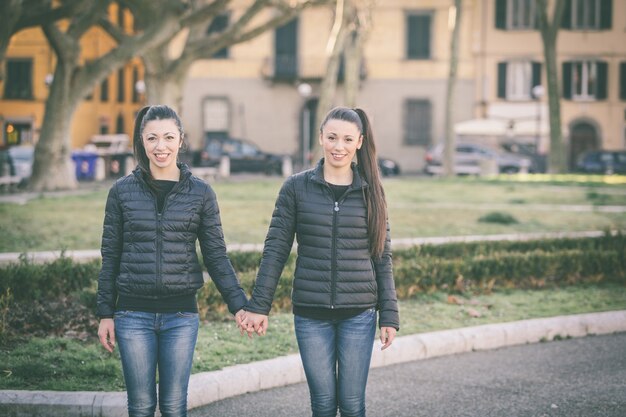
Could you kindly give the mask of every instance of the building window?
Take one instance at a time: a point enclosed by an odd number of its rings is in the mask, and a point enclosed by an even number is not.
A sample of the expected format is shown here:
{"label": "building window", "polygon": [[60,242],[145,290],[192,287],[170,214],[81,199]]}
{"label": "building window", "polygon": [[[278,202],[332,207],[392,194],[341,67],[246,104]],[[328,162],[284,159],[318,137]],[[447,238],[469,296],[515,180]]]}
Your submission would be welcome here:
{"label": "building window", "polygon": [[496,28],[504,30],[529,30],[537,27],[536,10],[536,0],[496,0]]}
{"label": "building window", "polygon": [[530,100],[532,97],[532,90],[534,86],[541,85],[541,63],[526,61],[514,61],[510,62],[498,63],[498,97],[503,99],[515,101],[516,100]]}
{"label": "building window", "polygon": [[125,125],[124,118],[123,114],[119,113],[116,119],[116,133],[120,134],[125,133]]}
{"label": "building window", "polygon": [[600,0],[572,0],[572,25],[574,29],[598,29],[600,26]]}
{"label": "building window", "polygon": [[105,102],[107,102],[109,98],[109,80],[110,79],[106,78],[101,82],[100,91],[100,101]]}
{"label": "building window", "polygon": [[608,66],[606,62],[589,60],[587,61],[576,61],[563,63],[563,94],[564,98],[576,100],[599,100],[607,98],[607,74]]}
{"label": "building window", "polygon": [[4,99],[23,100],[33,100],[32,77],[33,63],[31,59],[7,59],[6,64],[6,79],[4,85]]}
{"label": "building window", "polygon": [[622,101],[626,101],[626,62],[620,62],[619,67],[619,97]]}
{"label": "building window", "polygon": [[295,80],[298,75],[298,19],[294,19],[283,26],[276,29],[275,34],[275,51],[274,74],[274,78],[278,80],[291,81]]}
{"label": "building window", "polygon": [[611,29],[612,23],[612,0],[566,0],[562,23],[561,25],[563,28],[575,30],[606,30]]}
{"label": "building window", "polygon": [[125,69],[121,67],[118,71],[117,100],[118,102],[123,103],[125,100]]}
{"label": "building window", "polygon": [[407,15],[406,23],[407,25],[407,59],[431,59],[432,15],[430,12],[415,12]]}
{"label": "building window", "polygon": [[[207,32],[208,35],[213,34],[218,34],[224,32],[228,28],[230,16],[229,13],[225,13],[219,15],[215,17],[208,27]],[[215,53],[211,58],[218,59],[223,59],[228,58],[229,54],[229,50],[226,46]]]}
{"label": "building window", "polygon": [[429,147],[432,143],[432,105],[429,100],[419,99],[409,99],[405,101],[404,110],[404,144],[411,146],[420,146]]}
{"label": "building window", "polygon": [[231,116],[230,113],[230,104],[227,98],[221,97],[206,97],[203,102],[203,129],[205,138],[224,138],[228,137]]}
{"label": "building window", "polygon": [[538,23],[536,5],[536,0],[496,0],[496,8],[495,12],[496,28],[504,30],[529,30],[537,28]]}

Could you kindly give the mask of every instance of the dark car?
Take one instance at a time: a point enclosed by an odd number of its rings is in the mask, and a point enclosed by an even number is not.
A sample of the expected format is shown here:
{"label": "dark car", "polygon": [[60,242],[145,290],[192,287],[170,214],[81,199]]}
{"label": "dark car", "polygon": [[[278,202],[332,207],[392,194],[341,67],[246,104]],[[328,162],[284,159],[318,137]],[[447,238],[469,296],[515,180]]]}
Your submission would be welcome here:
{"label": "dark car", "polygon": [[270,174],[281,174],[283,157],[282,155],[273,154],[262,151],[254,144],[241,139],[229,138],[209,138],[206,139],[203,149],[192,154],[192,165],[198,167],[215,167],[219,166],[223,156],[228,156],[230,160],[230,172],[236,173],[241,172],[261,173]]}
{"label": "dark car", "polygon": [[396,161],[386,158],[378,157],[378,163],[379,169],[382,176],[394,176],[399,175],[401,171],[399,165]]}
{"label": "dark car", "polygon": [[590,151],[582,154],[577,161],[576,169],[578,172],[596,174],[626,174],[626,151],[611,151],[602,150],[598,151]]}

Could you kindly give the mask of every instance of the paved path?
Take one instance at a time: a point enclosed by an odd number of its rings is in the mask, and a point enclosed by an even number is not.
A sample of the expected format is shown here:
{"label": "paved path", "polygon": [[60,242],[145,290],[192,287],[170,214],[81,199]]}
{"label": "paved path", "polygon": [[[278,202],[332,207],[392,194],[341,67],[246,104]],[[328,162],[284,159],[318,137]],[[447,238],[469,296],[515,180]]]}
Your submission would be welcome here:
{"label": "paved path", "polygon": [[[368,416],[373,417],[490,417],[515,417],[519,416],[546,417],[626,417],[626,333],[612,335],[597,336],[510,347],[496,350],[467,353],[377,368],[371,371],[367,394]],[[308,390],[305,384],[300,384],[248,394],[220,401],[192,411],[190,417],[228,416],[283,417],[309,416]]]}

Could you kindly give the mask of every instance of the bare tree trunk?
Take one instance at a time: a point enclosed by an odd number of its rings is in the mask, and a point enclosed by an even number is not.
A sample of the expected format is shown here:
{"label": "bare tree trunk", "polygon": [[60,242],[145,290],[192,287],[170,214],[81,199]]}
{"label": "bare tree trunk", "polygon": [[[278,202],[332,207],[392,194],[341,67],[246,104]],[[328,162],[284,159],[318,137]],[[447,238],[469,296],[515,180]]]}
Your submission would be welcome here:
{"label": "bare tree trunk", "polygon": [[456,139],[454,131],[456,86],[459,55],[459,41],[461,25],[462,7],[462,0],[455,0],[455,7],[454,26],[451,39],[450,48],[450,64],[447,85],[445,116],[445,132],[443,162],[444,176],[455,176],[454,162],[456,145]]}
{"label": "bare tree trunk", "polygon": [[[335,19],[327,47],[327,65],[325,74],[320,87],[320,95],[316,115],[315,124],[320,124],[326,114],[332,107],[335,95],[341,55],[344,50],[347,37],[349,33],[350,22],[354,20],[355,10],[350,0],[337,0]],[[312,142],[314,143],[312,152],[314,156],[313,160],[319,159],[322,153],[316,140]]]}
{"label": "bare tree trunk", "polygon": [[355,10],[355,26],[353,31],[347,38],[344,55],[344,78],[345,106],[352,108],[357,107],[357,95],[360,87],[361,77],[361,72],[363,65],[363,49],[369,35],[371,29],[372,13],[376,0],[361,0]]}
{"label": "bare tree trunk", "polygon": [[74,165],[71,159],[71,123],[72,115],[79,101],[72,98],[67,92],[70,88],[72,74],[76,66],[59,61],[55,70],[54,78],[45,107],[45,112],[40,137],[35,150],[32,176],[30,182],[31,188],[36,191],[67,189],[75,189],[77,185]]}
{"label": "bare tree trunk", "polygon": [[561,125],[560,96],[560,92],[556,54],[556,44],[559,27],[562,18],[565,5],[564,0],[555,0],[552,17],[550,20],[548,16],[548,7],[547,0],[538,0],[540,28],[544,51],[544,57],[546,70],[550,133],[550,147],[548,161],[548,173],[563,173],[567,171],[567,160],[566,147],[563,141]]}
{"label": "bare tree trunk", "polygon": [[184,85],[187,79],[186,75],[189,67],[189,65],[179,66],[174,69],[169,69],[170,60],[161,52],[166,48],[153,49],[148,53],[144,54],[143,59],[145,70],[144,79],[146,83],[146,96],[147,104],[153,105],[158,104],[164,104],[170,106],[180,115],[182,115],[182,102]]}
{"label": "bare tree trunk", "polygon": [[356,107],[358,90],[360,85],[360,71],[362,59],[362,35],[358,30],[349,35],[346,43],[344,57],[344,82],[345,106],[352,108]]}

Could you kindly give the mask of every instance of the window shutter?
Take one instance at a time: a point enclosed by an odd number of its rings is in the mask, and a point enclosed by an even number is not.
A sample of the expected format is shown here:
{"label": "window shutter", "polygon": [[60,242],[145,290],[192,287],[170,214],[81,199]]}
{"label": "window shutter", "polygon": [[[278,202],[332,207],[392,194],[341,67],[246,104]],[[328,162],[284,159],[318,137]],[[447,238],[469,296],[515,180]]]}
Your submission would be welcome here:
{"label": "window shutter", "polygon": [[565,4],[562,18],[561,23],[561,28],[567,29],[571,29],[572,27],[572,5],[571,0],[565,0]]}
{"label": "window shutter", "polygon": [[[217,16],[216,16],[210,24],[207,29],[207,35],[214,33],[219,33],[223,32],[228,28],[230,16],[228,12]],[[229,52],[228,47],[224,47],[215,53],[211,58],[228,58]]]}
{"label": "window shutter", "polygon": [[498,64],[498,77],[497,84],[498,98],[506,99],[507,71],[507,62],[502,62]]}
{"label": "window shutter", "polygon": [[595,96],[596,100],[603,100],[607,99],[608,70],[608,66],[607,62],[599,61],[596,63],[597,67],[597,86],[598,84],[597,92]]}
{"label": "window shutter", "polygon": [[531,63],[532,67],[532,80],[530,88],[530,96],[533,97],[532,91],[534,86],[541,85],[541,70],[542,64],[538,62],[533,62]]}
{"label": "window shutter", "polygon": [[431,27],[431,15],[422,15],[418,17],[418,23],[419,36],[418,41],[419,54],[420,58],[431,58],[430,46],[431,38],[430,40]]}
{"label": "window shutter", "polygon": [[507,0],[496,0],[495,5],[495,26],[497,29],[506,30],[507,3]]}
{"label": "window shutter", "polygon": [[610,30],[612,25],[612,0],[602,0],[600,6],[600,29]]}
{"label": "window shutter", "polygon": [[626,101],[626,62],[621,62],[620,65],[620,98],[622,101]]}
{"label": "window shutter", "polygon": [[562,75],[563,85],[562,87],[563,91],[563,99],[571,99],[572,97],[571,83],[572,69],[572,62],[564,62],[562,66],[562,71],[563,71]]}
{"label": "window shutter", "polygon": [[412,59],[428,59],[431,55],[430,50],[431,16],[426,14],[420,15],[407,15],[407,58]]}

